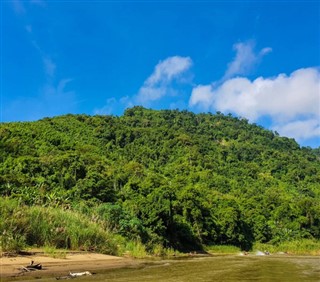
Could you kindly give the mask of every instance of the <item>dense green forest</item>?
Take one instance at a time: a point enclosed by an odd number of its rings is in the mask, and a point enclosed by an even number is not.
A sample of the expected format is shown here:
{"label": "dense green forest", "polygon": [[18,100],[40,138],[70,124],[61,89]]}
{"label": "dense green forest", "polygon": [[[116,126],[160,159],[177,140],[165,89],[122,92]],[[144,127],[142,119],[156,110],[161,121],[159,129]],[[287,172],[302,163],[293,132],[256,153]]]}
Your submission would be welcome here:
{"label": "dense green forest", "polygon": [[[0,238],[4,249],[10,238],[28,245],[39,245],[52,244],[57,247],[78,248],[84,245],[88,247],[95,245],[86,239],[82,242],[79,234],[91,223],[101,229],[92,229],[92,240],[102,242],[109,239],[98,233],[105,231],[113,236],[109,244],[115,237],[140,242],[149,249],[156,245],[181,250],[199,249],[203,246],[213,244],[232,245],[249,250],[255,242],[278,244],[286,241],[304,239],[320,239],[320,150],[301,147],[292,139],[281,137],[277,133],[265,129],[244,119],[218,113],[195,114],[187,111],[169,110],[156,111],[138,107],[126,109],[123,117],[103,116],[69,115],[47,118],[34,122],[2,123],[0,129]],[[71,223],[75,226],[82,226],[75,243],[66,226]],[[77,220],[70,219],[50,224],[50,217],[62,215],[65,219],[72,213],[77,215]],[[40,235],[47,218],[47,233],[40,239]],[[26,218],[32,214],[38,214],[30,224]],[[37,224],[42,222],[42,229],[37,231]],[[111,252],[109,246],[104,252]],[[61,239],[54,239],[53,234]]]}

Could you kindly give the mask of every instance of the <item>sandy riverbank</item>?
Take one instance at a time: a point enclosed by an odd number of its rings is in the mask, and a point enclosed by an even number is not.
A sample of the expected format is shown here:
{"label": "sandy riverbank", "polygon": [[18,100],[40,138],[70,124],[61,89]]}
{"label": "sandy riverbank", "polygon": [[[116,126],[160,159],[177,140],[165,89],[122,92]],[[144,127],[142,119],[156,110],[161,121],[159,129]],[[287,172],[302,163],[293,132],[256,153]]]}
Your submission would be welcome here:
{"label": "sandy riverbank", "polygon": [[[40,253],[33,253],[25,255],[21,255],[13,257],[0,257],[0,281],[9,281],[14,278],[18,281],[20,276],[23,281],[23,277],[56,277],[68,275],[71,272],[79,272],[88,271],[93,272],[110,268],[127,267],[134,266],[139,264],[139,262],[132,259],[93,253],[68,253],[65,258],[53,258]],[[29,265],[32,260],[36,263],[41,263],[44,268],[41,270],[21,273],[21,267]]]}

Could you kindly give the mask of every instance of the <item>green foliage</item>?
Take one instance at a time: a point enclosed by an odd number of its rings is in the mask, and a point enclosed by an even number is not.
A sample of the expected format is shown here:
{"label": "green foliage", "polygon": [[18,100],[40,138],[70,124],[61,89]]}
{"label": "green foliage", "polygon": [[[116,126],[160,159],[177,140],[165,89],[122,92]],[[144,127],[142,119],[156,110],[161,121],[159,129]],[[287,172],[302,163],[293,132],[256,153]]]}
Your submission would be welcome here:
{"label": "green foliage", "polygon": [[[125,237],[127,241],[142,244],[147,252],[159,254],[168,249],[195,250],[204,245],[233,245],[246,250],[250,250],[255,242],[279,244],[289,241],[320,238],[320,166],[319,149],[301,148],[293,139],[285,138],[245,120],[222,114],[195,114],[187,111],[169,110],[156,111],[138,107],[126,110],[122,117],[103,116],[69,115],[43,119],[35,122],[11,123],[2,123],[0,129],[0,207],[5,207],[1,213],[0,232],[8,228],[13,232],[0,235],[7,249],[26,244],[48,245],[53,247],[95,249],[113,253],[125,251],[125,247],[117,252],[110,233]],[[69,225],[66,230],[58,229]]]}
{"label": "green foliage", "polygon": [[262,251],[267,250],[271,253],[275,254],[276,253],[283,253],[299,255],[320,255],[320,242],[313,239],[314,240],[308,239],[304,239],[302,240],[287,241],[274,245],[276,244],[269,244],[255,243],[253,247],[254,250],[258,250]]}
{"label": "green foliage", "polygon": [[132,216],[124,210],[122,206],[118,204],[104,203],[106,204],[101,204],[96,207],[92,212],[97,213],[98,218],[104,225],[106,229],[111,231],[114,233],[122,235],[131,240],[136,240],[140,239],[140,236],[145,232],[143,224],[141,220],[134,216]]}
{"label": "green foliage", "polygon": [[230,245],[208,245],[210,246],[205,246],[205,251],[206,251],[211,254],[237,254],[241,252],[240,248]]}

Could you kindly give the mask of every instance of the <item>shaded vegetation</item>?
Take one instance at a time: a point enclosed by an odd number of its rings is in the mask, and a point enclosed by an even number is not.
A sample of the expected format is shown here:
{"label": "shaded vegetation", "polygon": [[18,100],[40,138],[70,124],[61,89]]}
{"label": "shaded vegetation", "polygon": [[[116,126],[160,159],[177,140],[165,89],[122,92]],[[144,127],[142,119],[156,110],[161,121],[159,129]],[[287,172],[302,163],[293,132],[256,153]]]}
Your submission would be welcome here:
{"label": "shaded vegetation", "polygon": [[[43,119],[35,122],[2,123],[0,129],[0,176],[1,212],[0,235],[3,250],[8,238],[14,237],[17,245],[51,245],[66,248],[93,248],[99,251],[116,253],[130,242],[136,242],[135,247],[151,252],[161,252],[162,248],[185,250],[199,249],[204,245],[231,245],[248,250],[256,243],[280,244],[289,241],[305,239],[320,239],[320,164],[319,149],[301,148],[293,139],[285,138],[254,124],[249,124],[247,120],[221,114],[195,114],[187,111],[169,110],[156,111],[138,107],[127,109],[122,117],[103,116],[69,115]],[[58,234],[51,231],[66,225],[66,230]]]}

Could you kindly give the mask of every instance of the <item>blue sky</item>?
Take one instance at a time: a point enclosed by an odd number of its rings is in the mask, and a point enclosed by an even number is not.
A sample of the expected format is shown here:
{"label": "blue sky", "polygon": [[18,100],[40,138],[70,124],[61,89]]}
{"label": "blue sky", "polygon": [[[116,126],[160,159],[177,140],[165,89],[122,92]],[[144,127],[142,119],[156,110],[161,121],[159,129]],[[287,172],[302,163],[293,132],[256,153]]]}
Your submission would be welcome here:
{"label": "blue sky", "polygon": [[246,118],[269,129],[277,131],[280,135],[295,138],[302,146],[320,147],[320,1],[299,1],[89,1],[1,0],[1,122],[38,120],[44,117],[72,113],[121,115],[128,106],[140,105],[155,109],[185,109],[195,112],[223,112]]}

